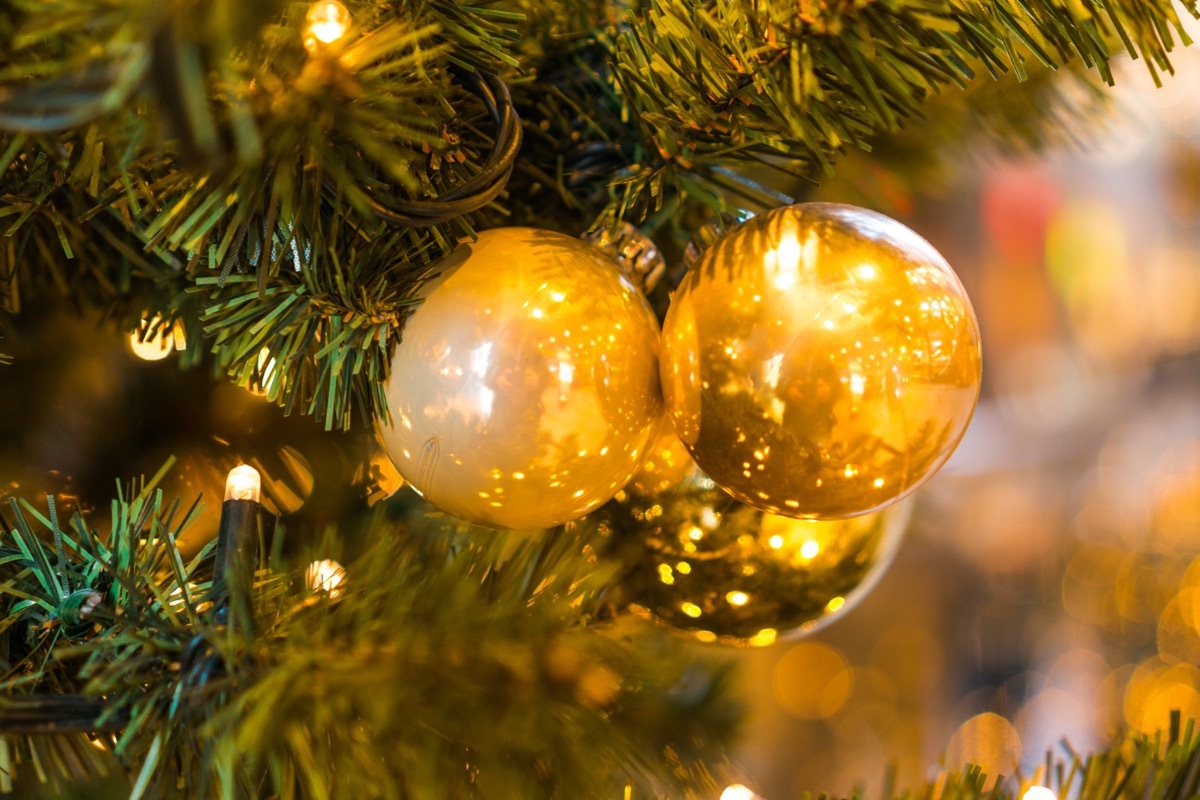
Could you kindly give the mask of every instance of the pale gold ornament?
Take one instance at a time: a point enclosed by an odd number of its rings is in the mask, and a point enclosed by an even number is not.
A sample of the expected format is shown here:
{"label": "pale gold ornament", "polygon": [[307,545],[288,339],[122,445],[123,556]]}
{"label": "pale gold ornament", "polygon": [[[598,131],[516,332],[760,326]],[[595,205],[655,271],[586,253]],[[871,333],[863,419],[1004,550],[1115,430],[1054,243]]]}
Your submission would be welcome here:
{"label": "pale gold ornament", "polygon": [[682,482],[647,505],[635,506],[634,514],[648,525],[645,556],[624,586],[629,610],[638,615],[649,617],[702,641],[734,646],[763,646],[816,631],[848,610],[872,589],[894,556],[908,522],[912,501],[906,500],[874,513],[843,520],[800,520],[762,512],[733,500],[697,469]]}
{"label": "pale gold ornament", "polygon": [[873,511],[911,493],[945,462],[965,432],[980,391],[981,358],[978,322],[962,285],[941,256],[912,230],[880,214],[853,206],[813,203],[781,208],[749,220],[717,240],[693,266],[675,294],[664,325],[662,371],[664,398],[677,432],[700,468],[734,497],[763,510],[795,518],[838,519]]}
{"label": "pale gold ornament", "polygon": [[694,462],[668,420],[663,426],[658,436],[649,448],[644,461],[625,488],[628,493],[643,498],[652,498],[674,487],[695,468]]}
{"label": "pale gold ornament", "polygon": [[582,516],[607,501],[629,481],[661,427],[662,407],[657,364],[659,340],[658,323],[644,298],[626,281],[600,251],[570,236],[531,229],[507,228],[483,232],[476,242],[462,245],[443,263],[440,276],[423,290],[424,301],[406,324],[386,388],[393,425],[381,431],[384,446],[404,478],[433,505],[468,522],[499,528],[534,529],[550,527]]}

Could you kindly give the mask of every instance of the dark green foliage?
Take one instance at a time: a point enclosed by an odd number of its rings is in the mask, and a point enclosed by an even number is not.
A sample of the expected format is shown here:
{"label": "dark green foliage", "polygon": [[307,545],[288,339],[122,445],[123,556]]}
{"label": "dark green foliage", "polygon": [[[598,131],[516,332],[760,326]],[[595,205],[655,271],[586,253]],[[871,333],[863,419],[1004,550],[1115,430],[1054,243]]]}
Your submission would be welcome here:
{"label": "dark green foliage", "polygon": [[[345,581],[334,594],[315,590],[274,556],[255,581],[253,637],[217,623],[208,600],[207,550],[185,565],[174,543],[190,517],[149,489],[114,502],[112,536],[93,533],[78,514],[62,530],[55,515],[15,501],[4,515],[11,527],[0,547],[1,593],[9,610],[2,632],[10,666],[1,687],[0,731],[30,735],[14,738],[18,760],[53,765],[47,776],[65,780],[95,771],[98,751],[72,726],[105,731],[101,740],[130,772],[134,796],[171,797],[180,777],[185,797],[424,797],[612,798],[631,785],[636,796],[691,797],[716,785],[704,764],[717,765],[735,714],[726,697],[722,674],[701,668],[680,644],[627,623],[597,619],[617,570],[596,556],[603,532],[579,530],[505,538],[416,522],[416,528],[377,516],[367,525],[365,550],[347,565]],[[102,598],[81,627],[62,601],[83,587]],[[88,722],[87,703],[105,711]]]}
{"label": "dark green foliage", "polygon": [[[356,24],[344,41],[312,55],[304,49],[305,2],[224,0],[202,4],[140,0],[9,0],[0,9],[0,305],[16,313],[31,295],[58,296],[105,311],[130,331],[146,316],[181,318],[189,331],[189,363],[211,352],[213,368],[243,383],[263,382],[263,365],[274,360],[267,382],[273,400],[337,428],[386,414],[380,389],[391,348],[432,262],[480,225],[533,224],[576,232],[623,218],[674,227],[698,205],[780,203],[771,183],[789,185],[829,171],[848,152],[871,147],[929,110],[953,120],[944,135],[960,138],[974,132],[1034,144],[1069,133],[1080,117],[1069,93],[1040,88],[1003,103],[954,100],[975,74],[1026,76],[1071,63],[1090,69],[1082,84],[1111,81],[1110,54],[1123,51],[1142,58],[1157,78],[1176,40],[1186,41],[1169,0],[1002,0],[844,0],[796,5],[793,0],[659,0],[623,7],[596,2],[466,4],[450,0],[347,2]],[[465,76],[472,69],[498,74],[509,84],[526,128],[526,144],[507,192],[489,207],[427,228],[391,227],[369,210],[381,197],[428,201],[470,180],[483,166],[496,132]],[[762,185],[747,170],[775,176]]]}

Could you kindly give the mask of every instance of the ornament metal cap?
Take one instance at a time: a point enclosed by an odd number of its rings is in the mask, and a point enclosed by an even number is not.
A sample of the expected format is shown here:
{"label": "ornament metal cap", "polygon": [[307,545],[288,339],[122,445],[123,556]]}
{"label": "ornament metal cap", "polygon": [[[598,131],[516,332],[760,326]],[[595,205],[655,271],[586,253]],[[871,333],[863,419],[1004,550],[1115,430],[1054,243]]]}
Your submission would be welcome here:
{"label": "ornament metal cap", "polygon": [[623,275],[644,295],[649,294],[656,286],[666,270],[666,263],[654,242],[635,226],[624,221],[615,231],[605,227],[584,233],[581,238],[604,252],[617,262]]}

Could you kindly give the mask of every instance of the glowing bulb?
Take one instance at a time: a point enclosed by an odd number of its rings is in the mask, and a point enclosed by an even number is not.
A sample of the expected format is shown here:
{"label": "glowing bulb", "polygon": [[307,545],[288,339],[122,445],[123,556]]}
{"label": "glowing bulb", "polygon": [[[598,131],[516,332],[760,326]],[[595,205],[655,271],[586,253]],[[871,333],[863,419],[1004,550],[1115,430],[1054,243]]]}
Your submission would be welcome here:
{"label": "glowing bulb", "polygon": [[720,797],[720,800],[761,800],[760,796],[756,794],[746,786],[739,784],[734,784],[725,788]]}
{"label": "glowing bulb", "polygon": [[248,465],[241,465],[230,471],[227,481],[225,495],[225,500],[247,500],[259,503],[261,495],[261,478],[257,470]]}
{"label": "glowing bulb", "polygon": [[332,44],[345,36],[351,26],[352,20],[349,10],[338,0],[322,0],[311,5],[306,15],[305,48],[312,52],[324,45]]}
{"label": "glowing bulb", "polygon": [[[174,350],[182,350],[186,347],[183,330],[177,322],[170,325],[165,324],[161,316],[157,316],[150,320],[144,320],[139,330],[132,333],[130,337],[130,348],[134,355],[143,360],[150,361],[158,361],[166,358]],[[150,331],[156,331],[152,334],[146,334]]]}
{"label": "glowing bulb", "polygon": [[314,591],[327,592],[331,598],[335,598],[342,594],[341,584],[345,581],[346,574],[341,564],[334,560],[324,559],[314,562],[307,568],[306,575],[307,582]]}
{"label": "glowing bulb", "polygon": [[1046,787],[1035,785],[1030,787],[1022,794],[1022,800],[1059,800],[1053,791]]}

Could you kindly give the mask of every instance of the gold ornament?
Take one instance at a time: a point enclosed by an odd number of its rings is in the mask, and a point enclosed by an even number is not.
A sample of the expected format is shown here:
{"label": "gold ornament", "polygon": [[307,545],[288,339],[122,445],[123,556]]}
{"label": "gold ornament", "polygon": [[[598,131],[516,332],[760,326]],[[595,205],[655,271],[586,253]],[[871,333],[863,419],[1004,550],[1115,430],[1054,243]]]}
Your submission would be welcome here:
{"label": "gold ornament", "polygon": [[663,329],[662,379],[665,402],[678,434],[701,469],[734,497],[765,511],[796,518],[840,519],[876,510],[912,492],[944,463],[966,431],[982,382],[979,327],[963,286],[941,256],[912,230],[880,214],[851,206],[816,203],[785,207],[751,219],[720,238],[694,264],[673,298]]}
{"label": "gold ornament", "polygon": [[522,529],[546,528],[580,517],[607,501],[629,481],[661,427],[662,409],[658,375],[658,323],[644,298],[627,283],[601,252],[583,242],[561,234],[519,227],[484,231],[476,242],[459,247],[445,262],[440,276],[423,291],[424,301],[408,321],[396,351],[386,389],[393,426],[381,431],[384,446],[404,478],[432,504],[452,515],[485,526]]}
{"label": "gold ornament", "polygon": [[634,513],[650,527],[645,556],[625,586],[630,612],[652,618],[700,640],[735,646],[766,646],[779,639],[810,634],[850,608],[875,585],[895,553],[910,515],[911,501],[894,504],[878,512],[843,520],[803,520],[764,513],[733,500],[697,469],[677,487]]}
{"label": "gold ornament", "polygon": [[658,436],[649,448],[644,461],[625,488],[626,492],[640,498],[653,498],[675,486],[695,468],[694,462],[668,421],[662,428]]}

